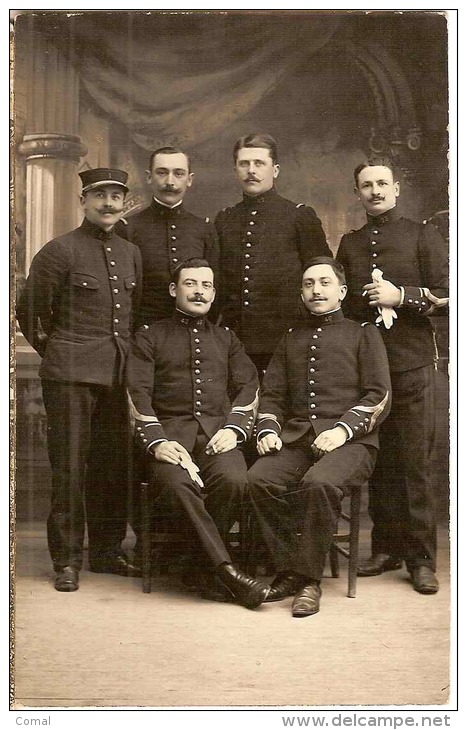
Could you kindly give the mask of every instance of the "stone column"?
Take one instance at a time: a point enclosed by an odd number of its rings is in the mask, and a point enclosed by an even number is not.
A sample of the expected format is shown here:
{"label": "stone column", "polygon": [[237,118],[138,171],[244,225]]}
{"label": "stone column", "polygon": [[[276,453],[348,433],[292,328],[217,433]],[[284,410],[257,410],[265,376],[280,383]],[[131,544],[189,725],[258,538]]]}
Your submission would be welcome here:
{"label": "stone column", "polygon": [[27,96],[26,131],[18,148],[19,154],[26,158],[26,249],[25,266],[27,274],[32,259],[39,249],[50,239],[76,227],[82,220],[79,203],[80,182],[76,172],[80,159],[88,153],[78,134],[79,96],[79,79],[75,70],[68,60],[32,27],[17,41],[25,43]]}

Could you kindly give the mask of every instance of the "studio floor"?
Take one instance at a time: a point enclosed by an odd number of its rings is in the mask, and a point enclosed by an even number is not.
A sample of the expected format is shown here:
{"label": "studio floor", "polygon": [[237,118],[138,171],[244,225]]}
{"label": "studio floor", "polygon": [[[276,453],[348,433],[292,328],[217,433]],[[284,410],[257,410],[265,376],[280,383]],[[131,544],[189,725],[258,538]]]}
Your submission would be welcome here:
{"label": "studio floor", "polygon": [[[81,571],[79,591],[67,595],[54,590],[44,522],[17,522],[14,634],[15,644],[14,678],[15,708],[150,707],[225,707],[326,706],[445,705],[450,702],[450,600],[449,541],[446,527],[439,530],[439,594],[424,597],[413,590],[405,569],[358,580],[356,599],[346,597],[347,571],[344,563],[338,580],[325,574],[320,614],[302,620],[290,617],[291,600],[264,605],[254,612],[230,603],[213,603],[186,591],[176,575],[157,576],[151,595],[142,593],[140,580],[88,572],[87,566]],[[369,529],[361,530],[361,556],[369,554]]]}

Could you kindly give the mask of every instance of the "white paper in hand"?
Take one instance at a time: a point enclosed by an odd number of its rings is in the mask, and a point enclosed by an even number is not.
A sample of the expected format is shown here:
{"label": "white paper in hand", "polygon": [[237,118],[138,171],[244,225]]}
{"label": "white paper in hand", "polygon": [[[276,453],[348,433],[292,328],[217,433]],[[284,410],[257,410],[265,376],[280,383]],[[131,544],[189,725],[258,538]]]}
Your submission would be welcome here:
{"label": "white paper in hand", "polygon": [[[378,305],[377,310],[378,308],[379,315],[376,320],[376,323],[384,322],[383,323],[386,329],[390,329],[393,325],[393,321],[398,318],[397,314],[393,308],[386,306]],[[383,272],[377,268],[372,271],[372,279],[374,283],[380,283],[383,279]]]}
{"label": "white paper in hand", "polygon": [[180,464],[183,468],[187,470],[192,480],[199,485],[202,490],[204,488],[204,484],[199,475],[199,467],[190,459],[188,459],[182,455],[181,459]]}

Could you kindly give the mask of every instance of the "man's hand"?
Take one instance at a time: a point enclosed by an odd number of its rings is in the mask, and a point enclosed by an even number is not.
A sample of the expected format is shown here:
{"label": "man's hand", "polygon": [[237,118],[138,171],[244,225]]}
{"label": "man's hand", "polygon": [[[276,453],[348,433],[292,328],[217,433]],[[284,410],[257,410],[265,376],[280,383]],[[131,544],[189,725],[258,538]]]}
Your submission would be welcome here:
{"label": "man's hand", "polygon": [[368,295],[370,306],[383,306],[392,307],[399,306],[401,298],[401,290],[389,281],[382,278],[380,281],[368,284],[363,287],[363,297]]}
{"label": "man's hand", "polygon": [[191,461],[191,457],[188,451],[179,443],[175,441],[165,441],[157,444],[155,447],[153,452],[156,460],[169,463],[176,465],[179,465],[183,459]]}
{"label": "man's hand", "polygon": [[219,430],[211,439],[206,446],[206,454],[210,455],[224,453],[228,452],[236,447],[237,443],[237,433],[232,428],[225,428]]}
{"label": "man's hand", "polygon": [[319,458],[328,453],[340,447],[346,442],[348,435],[345,429],[339,425],[334,428],[321,432],[316,438],[311,446],[312,453]]}
{"label": "man's hand", "polygon": [[260,456],[263,456],[267,454],[280,451],[282,447],[282,441],[278,435],[273,433],[268,433],[259,440],[257,444],[257,450]]}

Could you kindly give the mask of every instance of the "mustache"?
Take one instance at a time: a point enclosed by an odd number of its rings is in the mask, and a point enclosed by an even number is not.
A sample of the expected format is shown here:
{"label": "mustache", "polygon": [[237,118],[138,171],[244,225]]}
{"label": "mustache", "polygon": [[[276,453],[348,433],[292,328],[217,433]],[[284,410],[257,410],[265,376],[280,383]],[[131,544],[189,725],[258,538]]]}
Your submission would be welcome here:
{"label": "mustache", "polygon": [[246,179],[247,182],[256,181],[256,182],[260,182],[260,181],[256,176],[252,175],[248,175]]}
{"label": "mustache", "polygon": [[200,302],[207,303],[207,300],[201,295],[194,295],[192,296],[187,298],[189,302]]}
{"label": "mustache", "polygon": [[180,190],[173,186],[169,185],[166,185],[161,189],[165,192],[172,192],[176,193],[181,191]]}
{"label": "mustache", "polygon": [[382,196],[373,196],[370,198],[370,202],[383,201],[384,199],[384,197]]}
{"label": "mustache", "polygon": [[111,213],[115,214],[119,212],[121,212],[111,207],[105,206],[107,207],[100,208],[98,212],[102,214],[105,213]]}

